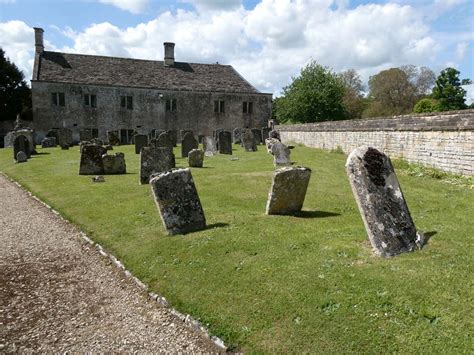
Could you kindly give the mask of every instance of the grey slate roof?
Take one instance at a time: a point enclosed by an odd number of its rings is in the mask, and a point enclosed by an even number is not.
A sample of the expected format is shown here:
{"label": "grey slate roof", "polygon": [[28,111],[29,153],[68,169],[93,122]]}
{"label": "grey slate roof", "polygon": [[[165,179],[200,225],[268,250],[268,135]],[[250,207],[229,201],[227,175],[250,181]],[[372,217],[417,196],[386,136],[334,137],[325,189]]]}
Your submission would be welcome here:
{"label": "grey slate roof", "polygon": [[260,92],[251,85],[230,65],[212,64],[203,64],[176,62],[174,66],[166,67],[162,61],[157,61],[112,57],[64,53],[45,51],[40,56],[40,61],[38,69],[38,76],[33,80],[53,82],[114,86],[161,89],[166,90],[193,91],[243,93],[255,94]]}

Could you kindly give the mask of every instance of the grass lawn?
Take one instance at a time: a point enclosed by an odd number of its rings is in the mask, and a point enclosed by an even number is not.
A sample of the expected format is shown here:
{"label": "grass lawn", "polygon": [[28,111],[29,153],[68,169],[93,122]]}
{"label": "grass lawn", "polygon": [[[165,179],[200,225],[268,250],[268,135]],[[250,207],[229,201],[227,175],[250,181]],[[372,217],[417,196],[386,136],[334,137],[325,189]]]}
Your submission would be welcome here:
{"label": "grass lawn", "polygon": [[[471,353],[474,348],[472,335],[474,331],[473,293],[474,189],[449,183],[427,176],[418,177],[408,174],[406,164],[398,164],[398,177],[417,228],[433,235],[423,250],[387,259],[374,257],[345,173],[345,155],[298,146],[292,152],[292,160],[313,170],[302,214],[298,216],[265,216],[264,211],[273,172],[272,158],[261,145],[257,153],[248,153],[234,145],[234,162],[227,154],[205,159],[205,168],[193,168],[192,172],[205,213],[209,229],[179,236],[166,236],[149,187],[138,185],[138,158],[131,145],[114,148],[125,153],[128,174],[106,177],[106,183],[92,184],[89,176],[79,176],[79,147],[64,151],[58,148],[42,149],[25,164],[13,164],[12,149],[0,149],[0,170],[19,182],[57,210],[119,258],[132,273],[149,285],[149,289],[166,297],[173,307],[198,319],[232,349],[249,352],[392,353]],[[178,168],[187,166],[178,147],[175,151]]]}

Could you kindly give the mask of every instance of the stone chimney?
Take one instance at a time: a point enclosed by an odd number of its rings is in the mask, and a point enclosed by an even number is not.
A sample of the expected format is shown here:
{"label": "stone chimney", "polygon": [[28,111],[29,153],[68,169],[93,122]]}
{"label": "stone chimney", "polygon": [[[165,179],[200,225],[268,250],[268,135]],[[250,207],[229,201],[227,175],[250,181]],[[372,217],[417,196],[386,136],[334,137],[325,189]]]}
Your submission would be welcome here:
{"label": "stone chimney", "polygon": [[36,53],[41,54],[43,53],[44,49],[43,38],[43,34],[44,30],[41,28],[35,28],[37,27],[34,28],[35,34],[35,49]]}
{"label": "stone chimney", "polygon": [[167,66],[173,66],[175,62],[174,59],[174,51],[175,43],[169,42],[165,42],[163,43],[164,47],[164,65]]}

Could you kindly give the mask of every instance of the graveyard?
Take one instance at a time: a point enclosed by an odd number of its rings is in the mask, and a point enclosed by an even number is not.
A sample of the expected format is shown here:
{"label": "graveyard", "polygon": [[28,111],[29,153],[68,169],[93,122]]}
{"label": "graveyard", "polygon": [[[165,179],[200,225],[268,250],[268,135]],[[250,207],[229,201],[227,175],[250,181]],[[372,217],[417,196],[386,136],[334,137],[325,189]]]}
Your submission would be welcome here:
{"label": "graveyard", "polygon": [[[126,174],[106,175],[104,183],[92,183],[90,175],[79,175],[80,152],[78,145],[68,149],[39,147],[26,163],[14,163],[12,148],[0,149],[0,171],[19,183],[56,210],[116,257],[153,292],[166,297],[171,306],[198,319],[213,334],[221,338],[231,351],[264,352],[379,353],[383,352],[466,353],[472,350],[473,243],[474,179],[457,177],[393,160],[400,186],[417,230],[424,233],[427,241],[422,249],[387,258],[374,255],[346,173],[346,155],[336,151],[331,152],[295,145],[290,156],[295,165],[312,169],[302,210],[288,215],[266,215],[266,205],[274,171],[273,158],[262,145],[246,149],[234,143],[231,153],[204,157],[203,166],[190,168],[206,220],[206,227],[186,234],[168,235],[160,218],[148,180],[140,185],[140,158],[132,145],[115,146],[108,154],[125,153]],[[188,168],[188,162],[178,145],[174,150],[176,168]]]}

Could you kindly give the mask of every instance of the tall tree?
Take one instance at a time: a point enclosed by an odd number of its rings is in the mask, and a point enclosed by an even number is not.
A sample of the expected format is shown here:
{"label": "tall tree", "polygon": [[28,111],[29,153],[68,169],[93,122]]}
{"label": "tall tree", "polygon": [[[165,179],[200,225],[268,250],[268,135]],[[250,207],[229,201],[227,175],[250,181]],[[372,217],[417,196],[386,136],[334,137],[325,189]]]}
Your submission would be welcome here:
{"label": "tall tree", "polygon": [[339,74],[340,78],[344,84],[345,88],[343,99],[343,105],[345,112],[346,118],[351,119],[357,119],[362,117],[362,113],[366,106],[363,94],[364,94],[364,87],[361,79],[359,74],[353,69],[349,69]]}
{"label": "tall tree", "polygon": [[21,114],[23,119],[31,119],[31,91],[27,85],[23,73],[19,70],[15,64],[10,62],[5,56],[5,52],[0,47],[0,120],[14,120],[17,114]]}
{"label": "tall tree", "polygon": [[342,80],[334,73],[329,69],[320,65],[312,60],[306,67],[302,69],[300,74],[297,78],[292,78],[292,83],[283,88],[283,96],[278,98],[276,108],[276,117],[281,122],[296,122],[303,123],[342,119],[344,118],[344,108],[342,104],[345,89]]}
{"label": "tall tree", "polygon": [[440,107],[442,111],[466,109],[465,100],[466,91],[461,86],[459,76],[460,72],[453,68],[448,67],[442,71],[436,80],[436,86],[433,88],[432,97],[438,100]]}
{"label": "tall tree", "polygon": [[434,73],[429,69],[425,67],[418,68],[412,65],[408,65],[397,68],[393,68],[382,71],[369,79],[369,91],[370,103],[368,109],[363,113],[365,117],[396,115],[410,113],[417,102],[428,94],[430,88],[434,85],[435,79]]}

